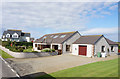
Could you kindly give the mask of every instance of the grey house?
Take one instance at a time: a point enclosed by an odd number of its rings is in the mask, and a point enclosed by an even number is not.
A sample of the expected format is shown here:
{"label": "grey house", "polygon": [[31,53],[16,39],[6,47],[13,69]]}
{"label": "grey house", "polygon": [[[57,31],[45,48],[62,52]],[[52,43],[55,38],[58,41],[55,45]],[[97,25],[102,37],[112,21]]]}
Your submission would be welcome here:
{"label": "grey house", "polygon": [[73,48],[72,53],[74,55],[80,55],[90,57],[98,56],[97,55],[100,51],[101,54],[105,54],[107,56],[109,54],[117,54],[118,52],[118,44],[106,38],[102,35],[90,35],[86,36],[82,36],[73,43],[72,48]]}
{"label": "grey house", "polygon": [[69,32],[61,33],[47,34],[38,39],[34,41],[33,46],[34,51],[39,51],[39,53],[42,49],[47,48],[55,49],[57,51],[62,53],[60,54],[70,53],[74,55],[80,55],[90,57],[98,56],[96,55],[100,52],[103,56],[110,54],[117,54],[118,52],[118,44],[106,38],[102,35],[95,35],[81,36],[79,32],[77,31],[74,32]]}
{"label": "grey house", "polygon": [[61,33],[47,34],[40,38],[34,41],[33,45],[33,49],[36,51],[40,51],[45,48],[49,48],[57,50],[63,53],[68,53],[72,52],[72,43],[74,42],[81,36],[78,31],[74,31],[76,32],[69,32]]}
{"label": "grey house", "polygon": [[2,41],[8,41],[9,38],[10,40],[10,41],[23,42],[30,42],[30,33],[21,32],[23,31],[21,30],[13,30],[9,29],[9,30],[3,32],[2,39]]}

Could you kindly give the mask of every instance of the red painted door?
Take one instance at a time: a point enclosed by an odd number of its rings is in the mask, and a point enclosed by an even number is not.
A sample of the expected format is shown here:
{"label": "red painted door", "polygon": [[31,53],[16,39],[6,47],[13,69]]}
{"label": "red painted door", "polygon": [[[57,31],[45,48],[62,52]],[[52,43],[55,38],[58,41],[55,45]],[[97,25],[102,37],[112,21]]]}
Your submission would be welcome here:
{"label": "red painted door", "polygon": [[86,57],[87,53],[87,46],[79,46],[79,55],[85,55]]}

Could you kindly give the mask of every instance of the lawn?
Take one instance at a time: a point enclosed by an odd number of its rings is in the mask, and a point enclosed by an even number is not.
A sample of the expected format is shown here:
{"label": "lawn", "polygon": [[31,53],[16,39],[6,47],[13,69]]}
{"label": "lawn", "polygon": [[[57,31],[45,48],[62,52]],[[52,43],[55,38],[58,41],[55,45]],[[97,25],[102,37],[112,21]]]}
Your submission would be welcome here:
{"label": "lawn", "polygon": [[13,57],[0,49],[0,55],[4,58],[13,58]]}
{"label": "lawn", "polygon": [[46,75],[39,77],[38,79],[42,77],[52,77],[56,78],[61,77],[118,77],[118,59],[113,59],[115,60],[102,61],[88,64],[84,65],[71,68],[59,71]]}
{"label": "lawn", "polygon": [[32,48],[27,48],[29,49],[24,49],[23,52],[32,52]]}

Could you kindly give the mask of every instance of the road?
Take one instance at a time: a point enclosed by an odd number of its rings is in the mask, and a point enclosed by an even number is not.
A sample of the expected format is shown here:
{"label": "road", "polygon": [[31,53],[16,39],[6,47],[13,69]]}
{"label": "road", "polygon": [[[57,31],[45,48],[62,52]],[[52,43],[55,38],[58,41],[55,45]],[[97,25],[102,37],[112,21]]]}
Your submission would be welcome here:
{"label": "road", "polygon": [[2,60],[0,55],[0,78],[1,79],[2,76],[2,78],[7,77],[7,78],[10,77],[17,77],[16,72],[8,65],[10,64],[4,63],[6,62]]}

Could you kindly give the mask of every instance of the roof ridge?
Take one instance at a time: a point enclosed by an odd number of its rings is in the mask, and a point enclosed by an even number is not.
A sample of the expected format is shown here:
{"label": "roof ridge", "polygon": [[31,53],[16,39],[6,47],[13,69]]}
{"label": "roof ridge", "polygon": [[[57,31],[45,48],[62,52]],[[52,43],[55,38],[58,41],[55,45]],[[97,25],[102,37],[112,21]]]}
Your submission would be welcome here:
{"label": "roof ridge", "polygon": [[65,32],[57,33],[45,34],[47,35],[58,34],[62,34],[71,33],[75,33],[77,31],[74,31],[70,32]]}
{"label": "roof ridge", "polygon": [[30,33],[28,32],[21,32],[24,33]]}
{"label": "roof ridge", "polygon": [[10,29],[7,30],[10,31],[22,31],[22,30]]}
{"label": "roof ridge", "polygon": [[102,35],[85,35],[82,37],[89,36],[104,36]]}

